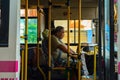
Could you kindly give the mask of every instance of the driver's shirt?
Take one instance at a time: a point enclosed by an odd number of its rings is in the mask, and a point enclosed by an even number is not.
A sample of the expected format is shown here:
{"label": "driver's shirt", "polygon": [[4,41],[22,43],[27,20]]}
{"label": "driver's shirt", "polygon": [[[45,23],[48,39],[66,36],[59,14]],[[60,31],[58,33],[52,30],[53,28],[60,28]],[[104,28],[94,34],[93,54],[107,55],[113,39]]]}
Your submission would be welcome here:
{"label": "driver's shirt", "polygon": [[59,49],[58,48],[59,45],[66,45],[60,41],[56,36],[52,35],[51,36],[51,54],[54,59],[57,59],[59,54],[60,54],[59,52],[61,51],[61,55],[61,57],[59,58],[66,59],[67,59],[67,54],[63,52],[61,50]]}

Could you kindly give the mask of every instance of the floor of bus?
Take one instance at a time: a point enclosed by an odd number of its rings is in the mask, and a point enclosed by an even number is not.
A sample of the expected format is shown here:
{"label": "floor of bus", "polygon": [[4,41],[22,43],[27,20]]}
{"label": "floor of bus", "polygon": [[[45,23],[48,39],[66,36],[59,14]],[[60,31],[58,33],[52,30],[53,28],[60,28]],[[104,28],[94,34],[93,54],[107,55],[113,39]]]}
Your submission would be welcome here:
{"label": "floor of bus", "polygon": [[[43,76],[42,75],[39,70],[35,68],[36,69],[29,67],[28,70],[28,80],[44,80]],[[66,74],[62,74],[62,72],[58,72],[60,71],[56,72],[52,72],[51,77],[52,79],[50,80],[67,80],[67,72],[64,73]],[[86,76],[82,75],[81,79],[82,78],[81,80],[93,80],[94,76],[93,78],[93,75]],[[75,77],[74,76],[74,72],[71,76],[70,74],[70,80],[79,80]],[[44,71],[47,72],[47,70],[44,66]],[[45,77],[47,78],[49,76]],[[45,74],[47,75],[47,73]],[[96,80],[98,80],[97,78]],[[47,79],[47,80],[48,80],[49,79]]]}

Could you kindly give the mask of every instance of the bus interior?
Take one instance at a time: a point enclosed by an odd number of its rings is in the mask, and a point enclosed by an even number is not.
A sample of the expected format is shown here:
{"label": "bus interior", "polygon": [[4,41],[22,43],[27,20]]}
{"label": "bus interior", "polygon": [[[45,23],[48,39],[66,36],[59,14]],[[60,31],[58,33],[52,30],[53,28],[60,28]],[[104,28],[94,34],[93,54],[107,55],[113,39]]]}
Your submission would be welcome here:
{"label": "bus interior", "polygon": [[[27,76],[28,80],[109,80],[110,77],[111,79],[112,80],[117,80],[117,71],[115,71],[115,64],[117,62],[109,62],[117,59],[117,54],[116,56],[117,51],[115,46],[114,54],[111,54],[113,50],[111,46],[110,49],[109,53],[110,53],[109,58],[105,53],[107,53],[105,49],[106,49],[105,44],[114,45],[115,42],[114,42],[114,37],[110,38],[111,39],[113,38],[110,42],[112,43],[111,44],[106,42],[106,31],[103,30],[107,29],[103,26],[107,25],[105,23],[105,6],[106,2],[103,0],[27,0],[21,0],[20,19],[20,45],[21,51],[20,49],[21,56],[26,52],[27,49],[28,53],[28,58],[26,57],[28,61],[27,70]],[[45,29],[52,30],[50,29],[54,28],[58,26],[63,26],[65,30],[64,35],[64,37],[62,41],[76,52],[77,52],[78,48],[80,48],[79,52],[78,53],[78,59],[72,62],[73,64],[71,65],[59,67],[55,68],[51,67],[49,54],[48,57],[47,61],[48,62],[44,61],[46,57],[42,52],[42,48],[41,46],[43,38],[42,31],[43,33]],[[23,71],[24,67],[21,67],[21,80],[25,77],[25,72]],[[85,74],[84,69],[87,65],[87,67],[89,74]],[[24,61],[22,62],[23,58],[25,57],[21,57],[21,61],[21,65],[25,66]],[[86,59],[85,60],[81,58],[81,53],[85,53],[84,58]],[[28,31],[28,39],[26,44],[26,40],[25,36]],[[111,32],[109,32],[109,35],[113,34],[115,31]],[[26,32],[26,25],[28,22],[28,27]],[[113,18],[107,21],[109,21],[115,19]],[[84,60],[86,65],[85,67],[84,65]],[[110,55],[113,56],[114,57],[110,57]],[[111,72],[108,70],[112,70]],[[112,4],[111,1],[110,4]],[[50,46],[49,49],[51,49]],[[111,25],[113,24],[108,24]],[[110,75],[115,75],[113,76]]]}

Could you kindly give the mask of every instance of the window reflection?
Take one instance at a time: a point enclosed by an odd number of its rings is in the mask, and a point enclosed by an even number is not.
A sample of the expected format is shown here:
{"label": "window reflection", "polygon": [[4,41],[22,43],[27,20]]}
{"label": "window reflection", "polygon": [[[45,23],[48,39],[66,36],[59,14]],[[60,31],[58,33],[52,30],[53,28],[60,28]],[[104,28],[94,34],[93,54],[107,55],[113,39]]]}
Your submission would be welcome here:
{"label": "window reflection", "polygon": [[0,1],[0,29],[1,27],[1,0]]}
{"label": "window reflection", "polygon": [[8,39],[9,35],[8,37],[9,29],[9,0],[0,0],[0,47],[7,47],[8,45]]}

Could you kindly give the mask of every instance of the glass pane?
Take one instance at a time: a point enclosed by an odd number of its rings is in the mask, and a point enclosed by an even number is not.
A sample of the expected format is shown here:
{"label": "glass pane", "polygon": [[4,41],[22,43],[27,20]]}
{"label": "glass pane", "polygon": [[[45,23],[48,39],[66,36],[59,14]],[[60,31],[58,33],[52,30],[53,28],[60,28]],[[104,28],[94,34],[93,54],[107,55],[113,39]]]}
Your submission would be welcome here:
{"label": "glass pane", "polygon": [[0,1],[0,29],[1,27],[1,0]]}
{"label": "glass pane", "polygon": [[[20,19],[20,36],[24,36],[25,34],[25,19]],[[24,39],[22,37],[20,40],[20,43],[24,43]]]}
{"label": "glass pane", "polygon": [[[118,58],[118,43],[117,45],[118,41],[118,20],[117,22],[118,18],[118,0],[114,0],[114,47],[115,61],[115,71],[116,73],[119,72],[118,68],[116,67],[120,64],[117,64],[118,60],[117,62]],[[117,74],[116,75],[117,77]]]}
{"label": "glass pane", "polygon": [[9,35],[9,0],[0,0],[0,47],[7,47],[8,45],[8,41],[9,39],[8,40],[9,36],[8,33]]}
{"label": "glass pane", "polygon": [[114,49],[116,53],[117,51],[117,40],[118,34],[117,36],[118,32],[118,20],[117,22],[118,18],[118,3],[119,2],[115,1],[114,6],[114,28],[115,26],[114,31],[114,46],[115,44]]}
{"label": "glass pane", "polygon": [[[87,34],[88,30],[92,30],[91,23],[92,25],[92,20],[81,20],[81,31],[80,36],[81,42],[91,42],[90,39],[87,38],[92,38],[92,34],[88,34],[88,32]],[[70,43],[78,43],[78,20],[70,20],[70,35],[69,40],[70,38]],[[65,29],[65,35],[63,39],[63,42],[67,43],[67,20],[55,20],[54,24],[55,22],[55,27],[59,26],[63,26]]]}
{"label": "glass pane", "polygon": [[[33,19],[28,19],[28,43],[37,43],[37,19],[35,18],[36,19],[31,18]],[[20,19],[20,36],[24,36],[25,34],[25,19]],[[21,38],[20,43],[24,43],[24,39]]]}
{"label": "glass pane", "polygon": [[105,1],[105,6],[104,4],[105,8],[104,13],[105,11],[104,15],[105,13],[105,23],[104,21],[105,25],[105,68],[106,68],[105,72],[105,76],[107,80],[111,79],[110,78],[110,26],[109,22],[110,20],[109,13],[110,15],[109,10],[110,10],[109,7],[110,9],[109,5],[110,7],[109,2],[110,4],[109,0],[105,0],[104,3]]}
{"label": "glass pane", "polygon": [[[87,40],[87,31],[81,31],[80,36],[81,43],[85,42],[86,44]],[[78,33],[78,29],[76,32],[77,36],[76,34],[76,43],[78,43],[78,36],[79,38]]]}
{"label": "glass pane", "polygon": [[0,1],[0,29],[1,27],[1,0]]}
{"label": "glass pane", "polygon": [[[37,10],[35,9],[28,9],[28,17],[37,17]],[[25,9],[21,9],[20,14],[21,17],[25,17]]]}

